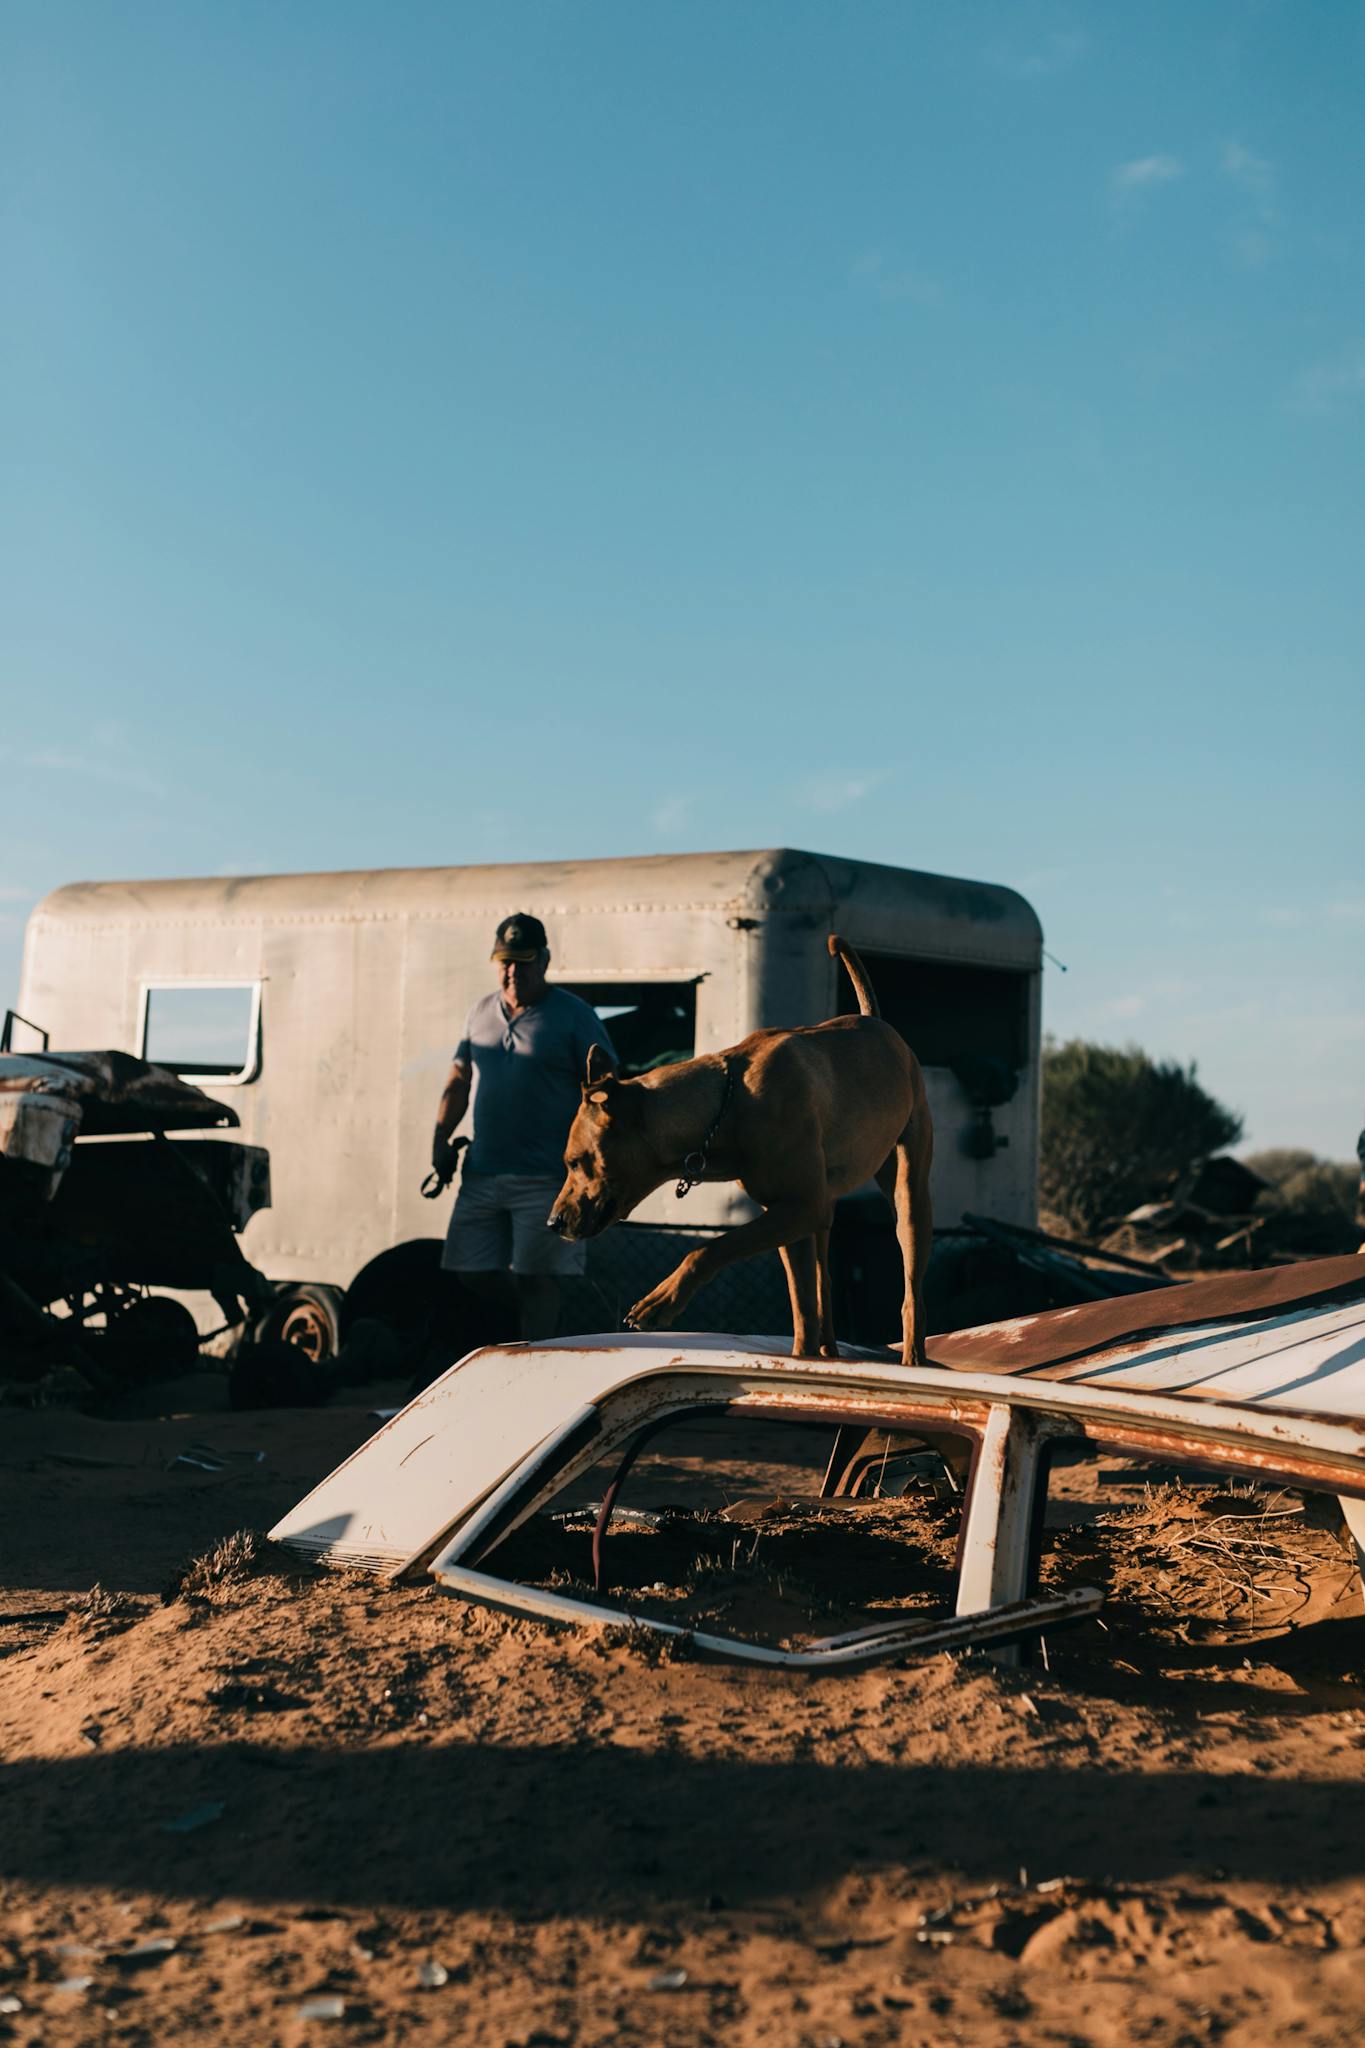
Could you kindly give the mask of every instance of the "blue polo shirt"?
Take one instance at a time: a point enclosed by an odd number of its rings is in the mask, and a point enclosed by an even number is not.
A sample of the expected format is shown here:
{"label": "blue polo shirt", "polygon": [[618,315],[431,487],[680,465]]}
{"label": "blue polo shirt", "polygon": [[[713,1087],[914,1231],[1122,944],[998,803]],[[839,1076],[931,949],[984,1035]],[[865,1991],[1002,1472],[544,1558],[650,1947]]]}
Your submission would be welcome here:
{"label": "blue polo shirt", "polygon": [[454,1057],[471,1069],[473,1139],[466,1157],[465,1172],[480,1175],[519,1174],[561,1178],[567,1136],[580,1102],[588,1050],[597,1043],[616,1065],[616,1056],[608,1034],[591,1005],[551,984],[540,1001],[511,1018],[495,989],[472,1007]]}

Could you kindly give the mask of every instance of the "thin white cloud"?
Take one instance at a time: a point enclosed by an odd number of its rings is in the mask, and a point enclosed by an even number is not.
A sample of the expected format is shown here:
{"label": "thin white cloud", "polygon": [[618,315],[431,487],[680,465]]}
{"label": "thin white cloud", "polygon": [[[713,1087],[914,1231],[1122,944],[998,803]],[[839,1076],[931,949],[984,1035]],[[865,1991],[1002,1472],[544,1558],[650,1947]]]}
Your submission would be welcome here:
{"label": "thin white cloud", "polygon": [[1292,904],[1282,903],[1265,906],[1261,912],[1261,922],[1282,929],[1333,924],[1352,924],[1365,923],[1365,896],[1343,896],[1306,904]]}
{"label": "thin white cloud", "polygon": [[136,767],[108,756],[56,750],[24,750],[0,747],[0,759],[27,769],[98,780],[126,788],[148,796],[164,799],[169,793],[163,784]]}
{"label": "thin white cloud", "polygon": [[854,284],[871,291],[882,300],[908,302],[927,308],[938,308],[944,301],[944,292],[940,283],[926,273],[913,268],[889,263],[880,249],[870,249],[861,253],[853,262],[850,274]]}
{"label": "thin white cloud", "polygon": [[1050,77],[1070,68],[1082,58],[1088,48],[1088,38],[1075,31],[1055,33],[1042,46],[1026,50],[996,42],[985,48],[985,61],[993,68],[1012,78],[1027,81]]}
{"label": "thin white cloud", "polygon": [[1231,236],[1229,246],[1232,261],[1243,269],[1260,269],[1274,256],[1274,247],[1269,231],[1277,221],[1277,178],[1271,162],[1235,140],[1225,140],[1219,153],[1219,172],[1224,182],[1235,189],[1247,211]]}
{"label": "thin white cloud", "polygon": [[1240,267],[1247,269],[1259,269],[1269,262],[1275,251],[1270,238],[1262,229],[1252,228],[1238,231],[1233,235],[1230,246],[1233,259]]}
{"label": "thin white cloud", "polygon": [[666,836],[683,830],[690,821],[690,815],[697,798],[691,793],[675,793],[665,797],[650,814],[650,824],[655,833]]}
{"label": "thin white cloud", "polygon": [[1223,144],[1220,156],[1220,169],[1223,176],[1257,199],[1262,206],[1268,208],[1272,202],[1276,183],[1274,170],[1268,159],[1261,157],[1238,142],[1230,140]]}
{"label": "thin white cloud", "polygon": [[845,810],[867,798],[886,778],[883,772],[862,775],[834,774],[813,778],[798,786],[794,793],[797,800],[813,811],[826,815],[831,815]]}
{"label": "thin white cloud", "polygon": [[1131,194],[1177,180],[1184,175],[1184,164],[1171,154],[1157,153],[1145,157],[1129,160],[1116,166],[1111,174],[1111,181],[1117,192]]}
{"label": "thin white cloud", "polygon": [[1323,414],[1333,412],[1365,395],[1365,344],[1355,344],[1335,360],[1310,366],[1296,379],[1290,398],[1291,409],[1310,414]]}

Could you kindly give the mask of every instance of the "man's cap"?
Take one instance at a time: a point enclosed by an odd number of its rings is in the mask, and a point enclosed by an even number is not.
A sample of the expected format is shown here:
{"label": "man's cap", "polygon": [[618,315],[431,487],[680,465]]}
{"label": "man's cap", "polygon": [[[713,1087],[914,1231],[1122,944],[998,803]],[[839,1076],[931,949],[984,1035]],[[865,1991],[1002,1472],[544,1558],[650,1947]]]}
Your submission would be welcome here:
{"label": "man's cap", "polygon": [[498,925],[491,959],[529,964],[535,960],[549,947],[544,925],[535,917],[527,913],[514,913]]}

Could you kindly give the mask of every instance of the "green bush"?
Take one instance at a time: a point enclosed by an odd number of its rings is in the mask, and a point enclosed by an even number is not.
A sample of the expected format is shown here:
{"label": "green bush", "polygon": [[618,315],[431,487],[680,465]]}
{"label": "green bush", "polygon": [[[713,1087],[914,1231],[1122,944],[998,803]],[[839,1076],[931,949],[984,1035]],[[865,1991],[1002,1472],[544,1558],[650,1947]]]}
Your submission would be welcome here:
{"label": "green bush", "polygon": [[1360,1233],[1355,1220],[1359,1168],[1354,1164],[1325,1161],[1307,1150],[1283,1148],[1250,1155],[1244,1163],[1272,1184],[1257,1200],[1257,1212],[1271,1219],[1276,1246],[1326,1255],[1355,1252]]}
{"label": "green bush", "polygon": [[1155,1062],[1138,1048],[1117,1049],[1074,1040],[1059,1045],[1050,1040],[1044,1047],[1040,1176],[1042,1203],[1080,1234],[1091,1233],[1165,1191],[1174,1176],[1238,1140],[1242,1120],[1208,1094],[1197,1082],[1194,1062],[1186,1069],[1173,1062]]}

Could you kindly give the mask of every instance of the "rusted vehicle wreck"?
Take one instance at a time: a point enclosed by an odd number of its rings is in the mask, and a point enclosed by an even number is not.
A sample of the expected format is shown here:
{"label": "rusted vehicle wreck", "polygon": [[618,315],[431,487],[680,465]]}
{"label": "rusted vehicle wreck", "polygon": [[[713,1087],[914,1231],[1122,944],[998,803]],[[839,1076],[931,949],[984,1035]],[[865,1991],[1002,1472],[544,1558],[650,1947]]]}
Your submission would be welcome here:
{"label": "rusted vehicle wreck", "polygon": [[[1101,1594],[1088,1586],[1040,1596],[1035,1578],[1050,1466],[1065,1450],[1102,1448],[1159,1469],[1281,1484],[1334,1497],[1360,1562],[1365,1555],[1365,1259],[1343,1257],[1109,1299],[930,1338],[928,1366],[908,1368],[892,1354],[846,1349],[838,1360],[795,1360],[776,1342],[667,1334],[494,1347],[474,1352],[419,1395],[277,1524],[272,1538],[311,1559],[399,1578],[428,1576],[446,1593],[560,1624],[617,1623],[663,1640],[685,1637],[694,1655],[795,1669],[832,1670],[957,1647],[1017,1658],[1019,1641],[1095,1613]],[[679,1419],[703,1414],[804,1424],[834,1435],[822,1493],[832,1505],[895,1490],[897,1469],[932,1444],[964,1478],[953,1615],[929,1620],[893,1612],[840,1634],[775,1645],[696,1631],[600,1600],[605,1540],[632,1462],[648,1439]],[[501,1544],[600,1465],[607,1481],[594,1515],[596,1598],[497,1576],[486,1564]]]}
{"label": "rusted vehicle wreck", "polygon": [[271,1294],[268,1284],[245,1257],[237,1240],[250,1217],[269,1202],[268,1158],[263,1148],[181,1135],[237,1126],[237,1115],[173,1072],[120,1051],[0,1053],[0,1362],[8,1379],[34,1381],[57,1366],[75,1370],[92,1387],[192,1365],[201,1339],[194,1318],[180,1302],[151,1288],[202,1289],[213,1298],[225,1325],[235,1325]]}

